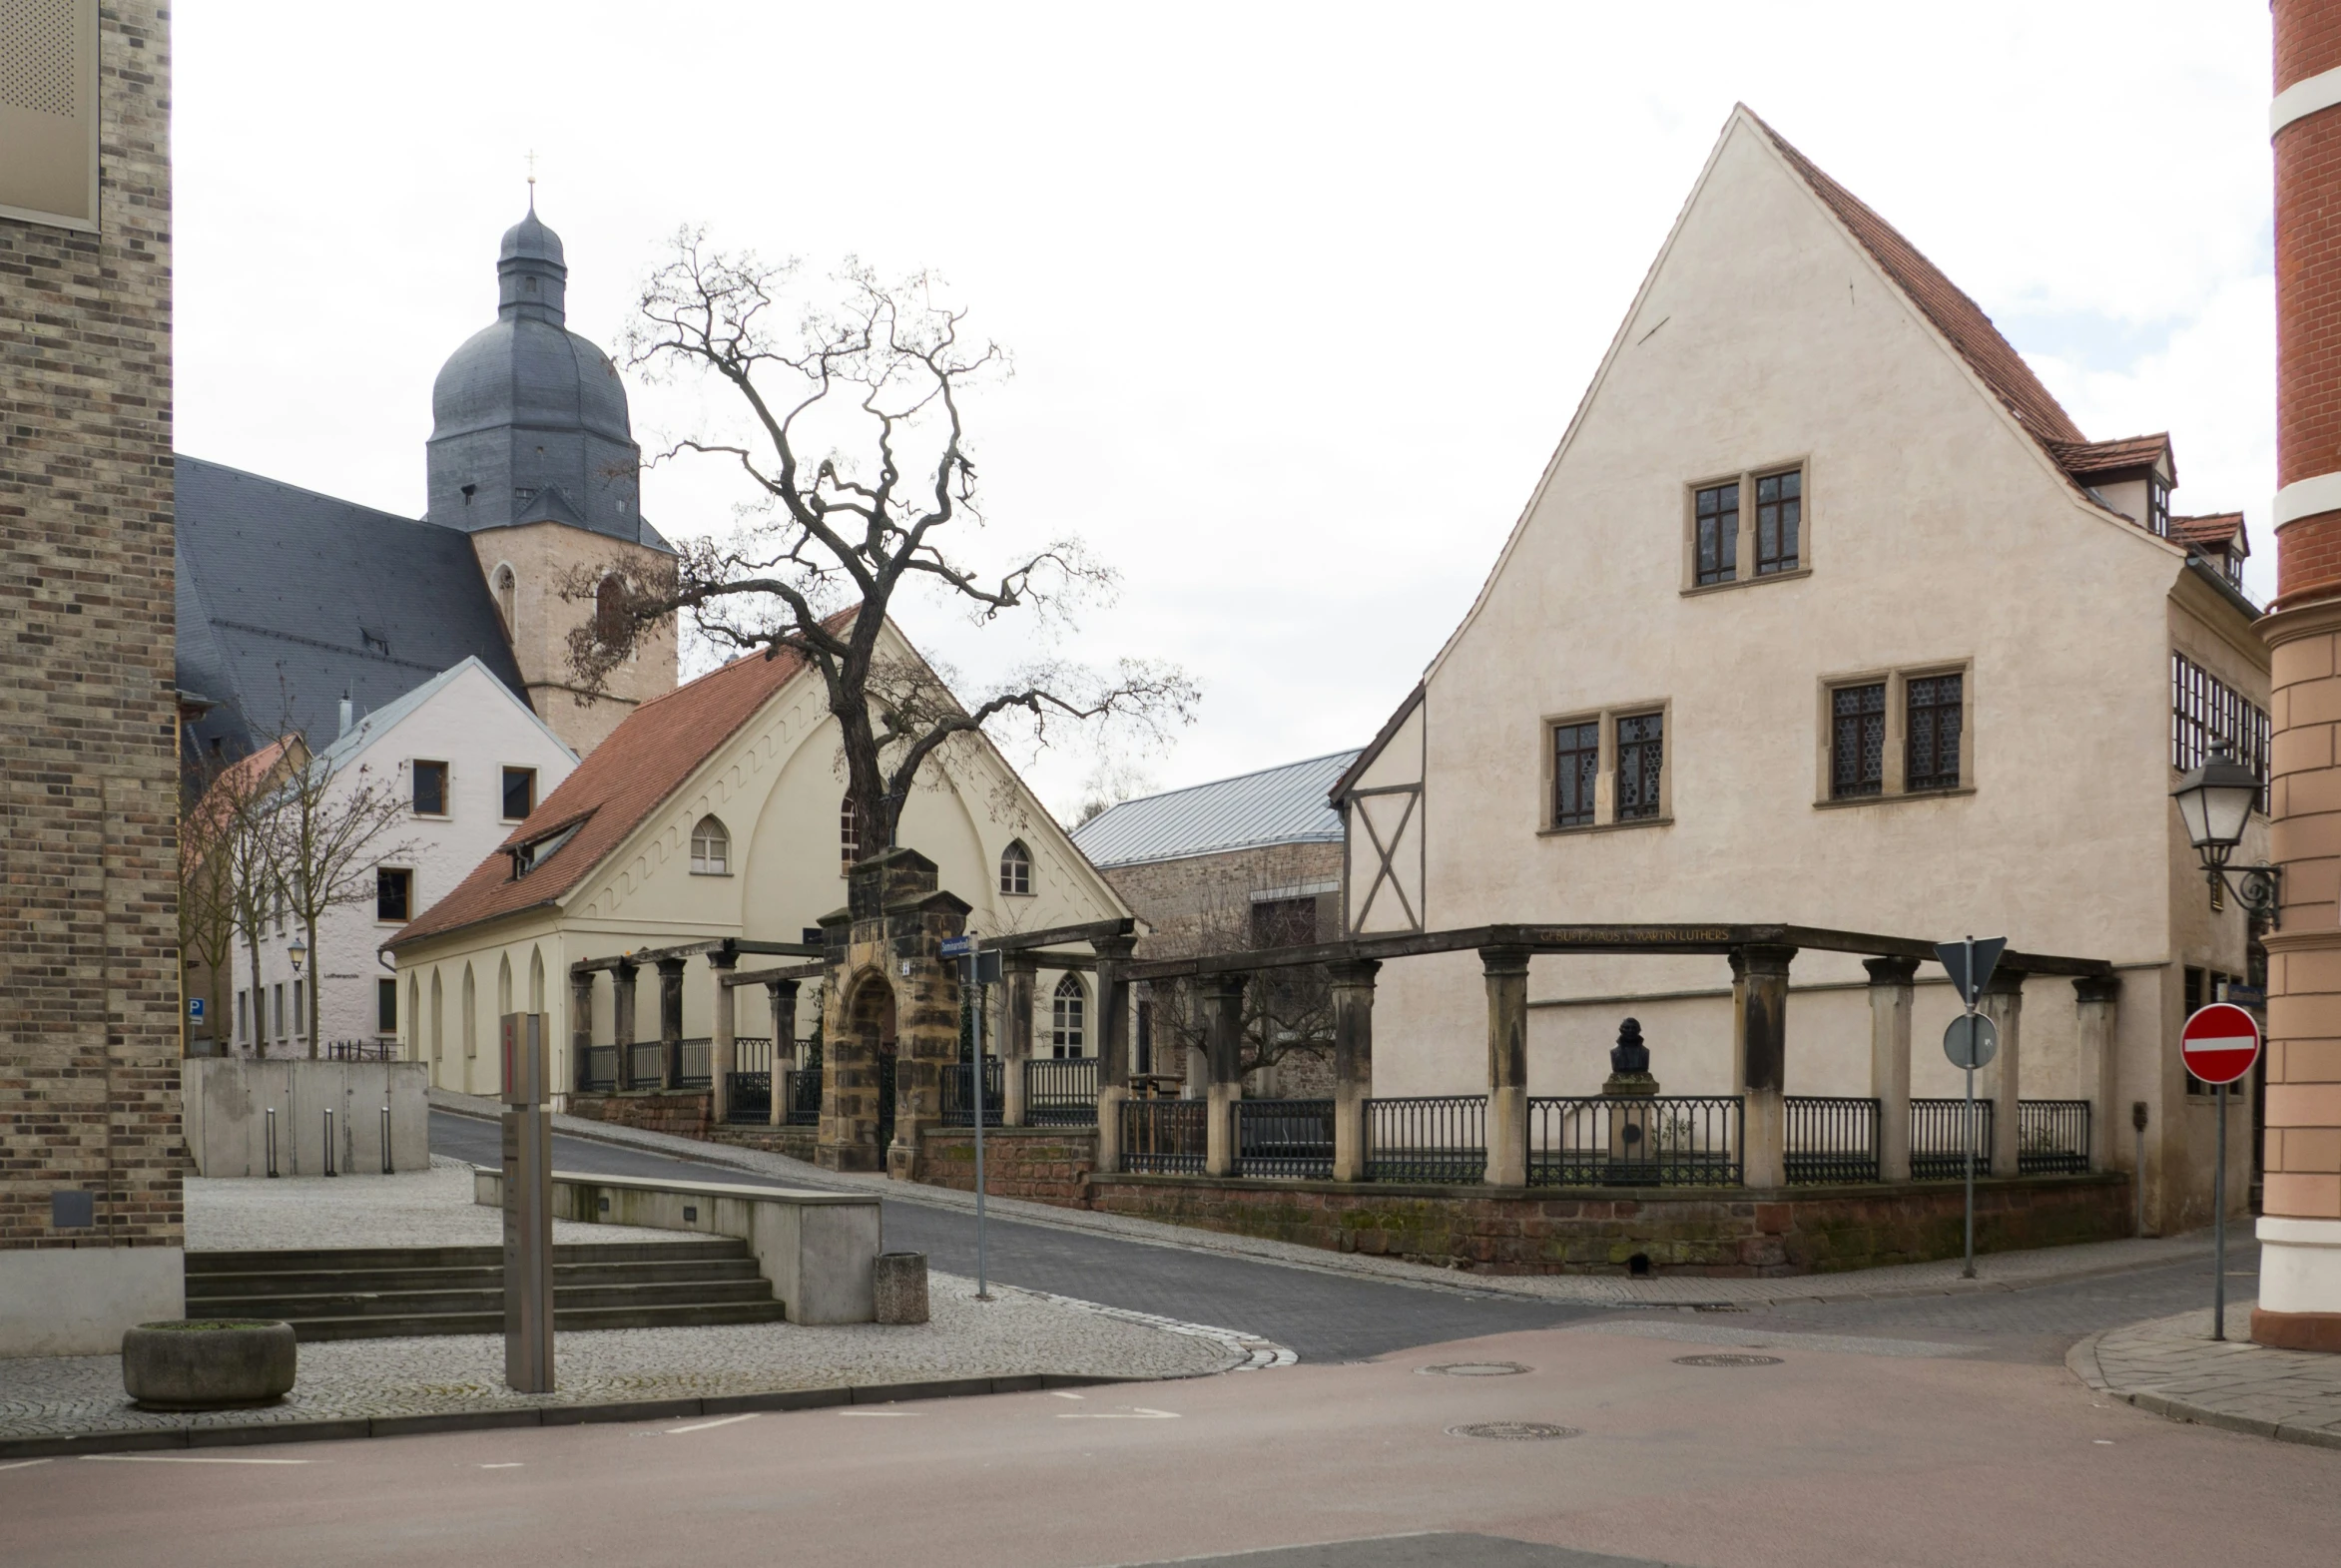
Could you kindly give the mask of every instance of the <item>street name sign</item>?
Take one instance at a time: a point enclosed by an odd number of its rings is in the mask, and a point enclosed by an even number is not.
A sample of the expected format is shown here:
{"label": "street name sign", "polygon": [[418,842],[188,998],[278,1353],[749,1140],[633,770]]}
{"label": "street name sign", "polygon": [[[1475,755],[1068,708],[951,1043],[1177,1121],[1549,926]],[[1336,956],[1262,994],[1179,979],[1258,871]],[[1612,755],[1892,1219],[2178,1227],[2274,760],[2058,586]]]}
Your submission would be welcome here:
{"label": "street name sign", "polygon": [[940,956],[947,958],[957,958],[973,953],[976,949],[976,938],[972,935],[960,935],[943,939],[940,945]]}
{"label": "street name sign", "polygon": [[1964,1069],[1978,1069],[1988,1066],[1997,1054],[1997,1029],[1992,1019],[1982,1014],[1969,1013],[1953,1018],[1944,1035],[1944,1050],[1952,1066]]}
{"label": "street name sign", "polygon": [[2257,1023],[2247,1010],[2231,1003],[2214,1003],[2196,1010],[2186,1021],[2181,1035],[2182,1055],[2189,1073],[2205,1084],[2222,1085],[2236,1081],[2248,1073],[2259,1055],[2261,1041]]}

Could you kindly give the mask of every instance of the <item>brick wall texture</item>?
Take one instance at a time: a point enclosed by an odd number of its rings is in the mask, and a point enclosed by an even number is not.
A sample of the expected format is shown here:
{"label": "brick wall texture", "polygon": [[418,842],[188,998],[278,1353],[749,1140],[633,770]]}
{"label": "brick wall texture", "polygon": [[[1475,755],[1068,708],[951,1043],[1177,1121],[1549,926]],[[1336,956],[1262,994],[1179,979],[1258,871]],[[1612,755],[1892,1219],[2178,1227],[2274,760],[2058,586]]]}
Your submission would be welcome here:
{"label": "brick wall texture", "polygon": [[[0,1248],[181,1244],[181,1140],[174,856],[176,827],[167,11],[145,0],[108,0],[101,18],[101,232],[94,235],[0,218],[0,790],[6,801],[6,839],[0,843]],[[94,1231],[52,1229],[51,1192],[62,1187],[96,1193]]]}
{"label": "brick wall texture", "polygon": [[[2330,109],[2294,120],[2275,135],[2275,256],[2278,284],[2278,485],[2341,470],[2341,244],[2335,244],[2336,226],[2341,224],[2341,111]],[[2276,90],[2341,65],[2341,8],[2325,0],[2281,0],[2273,6]],[[2341,584],[2341,511],[2298,519],[2279,530],[2279,603],[2297,604]]]}

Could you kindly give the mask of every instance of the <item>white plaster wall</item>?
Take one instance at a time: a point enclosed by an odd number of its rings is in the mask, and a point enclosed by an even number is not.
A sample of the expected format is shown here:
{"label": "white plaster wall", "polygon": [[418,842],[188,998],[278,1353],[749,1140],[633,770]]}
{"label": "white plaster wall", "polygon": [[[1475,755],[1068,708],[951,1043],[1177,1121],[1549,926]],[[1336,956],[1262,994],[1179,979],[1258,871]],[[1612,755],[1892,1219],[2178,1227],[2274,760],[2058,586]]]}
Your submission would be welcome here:
{"label": "white plaster wall", "polygon": [[[449,891],[517,825],[502,816],[502,768],[535,768],[540,801],[574,770],[578,760],[513,694],[476,662],[467,662],[444,687],[367,743],[335,779],[336,789],[355,789],[387,776],[404,798],[411,798],[411,763],[418,759],[449,764],[449,813],[441,818],[411,817],[384,838],[375,862],[413,870],[412,911],[418,913]],[[303,978],[323,978],[319,1028],[324,1042],[377,1038],[375,981],[393,974],[378,961],[378,948],[403,922],[377,920],[370,890],[362,902],[334,908],[320,922],[316,951],[303,966]],[[289,920],[284,933],[262,943],[263,986],[286,982],[290,1015],[293,968],[286,952],[295,928]],[[287,1041],[267,1041],[272,1056],[307,1056],[307,1042],[290,1016]],[[249,950],[239,938],[229,1000],[252,983]]]}

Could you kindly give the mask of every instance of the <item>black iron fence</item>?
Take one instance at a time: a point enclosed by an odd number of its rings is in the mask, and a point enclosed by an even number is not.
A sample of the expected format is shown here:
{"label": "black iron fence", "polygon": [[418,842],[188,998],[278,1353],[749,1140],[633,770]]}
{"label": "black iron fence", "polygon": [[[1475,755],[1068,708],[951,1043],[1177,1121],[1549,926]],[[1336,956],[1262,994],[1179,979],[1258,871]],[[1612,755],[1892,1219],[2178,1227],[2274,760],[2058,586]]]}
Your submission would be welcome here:
{"label": "black iron fence", "polygon": [[[973,1085],[974,1075],[971,1063],[948,1063],[941,1066],[939,1119],[941,1126],[970,1127],[974,1125]],[[983,1125],[987,1128],[1002,1126],[1004,1080],[1001,1062],[994,1057],[984,1061],[982,1079]]]}
{"label": "black iron fence", "polygon": [[2084,1100],[2026,1100],[2019,1103],[2019,1174],[2080,1174],[2090,1170],[2091,1104]]}
{"label": "black iron fence", "polygon": [[770,1037],[735,1037],[733,1071],[739,1073],[770,1072],[772,1066],[773,1042]]}
{"label": "black iron fence", "polygon": [[731,1073],[727,1075],[726,1121],[734,1124],[761,1125],[770,1123],[772,1076],[768,1070]]}
{"label": "black iron fence", "polygon": [[1743,1183],[1743,1100],[1736,1096],[1531,1097],[1528,1102],[1528,1179],[1532,1186],[1735,1186]]}
{"label": "black iron fence", "polygon": [[1790,1184],[1878,1181],[1880,1102],[1874,1098],[1787,1096],[1785,1100],[1784,1150],[1785,1178]]}
{"label": "black iron fence", "polygon": [[329,1041],[325,1043],[325,1059],[347,1061],[390,1061],[394,1059],[397,1043],[394,1039],[379,1038]]}
{"label": "black iron fence", "polygon": [[705,1038],[689,1038],[679,1041],[679,1066],[676,1088],[707,1088],[712,1086],[712,1040]]}
{"label": "black iron fence", "polygon": [[784,1124],[792,1126],[817,1126],[820,1120],[823,1084],[823,1069],[819,1068],[785,1070],[783,1074]]}
{"label": "black iron fence", "polygon": [[660,1041],[636,1041],[626,1048],[628,1055],[628,1086],[639,1089],[659,1087],[663,1081],[664,1044]]}
{"label": "black iron fence", "polygon": [[1137,1173],[1166,1174],[1199,1174],[1204,1171],[1207,1146],[1208,1101],[1179,1099],[1137,1099],[1122,1103],[1122,1153],[1124,1170]]}
{"label": "black iron fence", "polygon": [[1065,1059],[1031,1059],[1025,1063],[1025,1122],[1031,1126],[1075,1126],[1096,1124],[1097,1066],[1096,1058],[1069,1058]]}
{"label": "black iron fence", "polygon": [[576,1054],[576,1090],[581,1093],[607,1093],[616,1090],[619,1048],[613,1045],[587,1046]]}
{"label": "black iron fence", "polygon": [[[1961,1099],[1914,1099],[1910,1102],[1911,1162],[1914,1180],[1955,1180],[1964,1177],[1966,1150],[1971,1146],[1966,1132],[1968,1101]],[[1973,1145],[1977,1175],[1990,1175],[1995,1103],[1987,1099],[1974,1101]]]}
{"label": "black iron fence", "polygon": [[1466,1184],[1482,1182],[1486,1160],[1485,1133],[1486,1095],[1372,1098],[1365,1103],[1367,1177],[1372,1181]]}
{"label": "black iron fence", "polygon": [[1326,1179],[1332,1176],[1334,1151],[1333,1101],[1329,1099],[1303,1100],[1239,1100],[1234,1103],[1236,1143],[1236,1175],[1250,1177],[1286,1177]]}

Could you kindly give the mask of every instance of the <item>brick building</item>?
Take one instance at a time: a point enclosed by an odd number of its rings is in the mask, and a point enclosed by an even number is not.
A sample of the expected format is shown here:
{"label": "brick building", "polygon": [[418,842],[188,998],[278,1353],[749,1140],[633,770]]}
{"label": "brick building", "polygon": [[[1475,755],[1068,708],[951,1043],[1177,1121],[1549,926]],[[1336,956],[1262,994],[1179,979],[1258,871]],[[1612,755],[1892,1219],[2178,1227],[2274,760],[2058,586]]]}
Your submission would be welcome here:
{"label": "brick building", "polygon": [[[1115,804],[1076,828],[1072,838],[1146,927],[1134,954],[1140,959],[1305,944],[1342,936],[1340,903],[1343,826],[1326,796],[1360,754],[1349,751]],[[1257,1097],[1308,1097],[1330,1092],[1330,1062],[1317,1025],[1329,1022],[1321,976],[1307,975],[1282,988],[1257,989],[1246,1005],[1254,1055],[1272,1059],[1250,1076],[1246,1092]],[[1200,1095],[1200,997],[1168,984],[1138,989],[1132,1036],[1134,1073],[1183,1080]]]}
{"label": "brick building", "polygon": [[0,789],[5,791],[8,842],[0,894],[0,1354],[108,1351],[127,1325],[184,1311],[175,879],[176,714],[173,688],[169,37],[164,7],[146,0],[57,0],[0,11],[0,404],[9,414],[0,454],[0,544],[9,574],[0,607]]}

